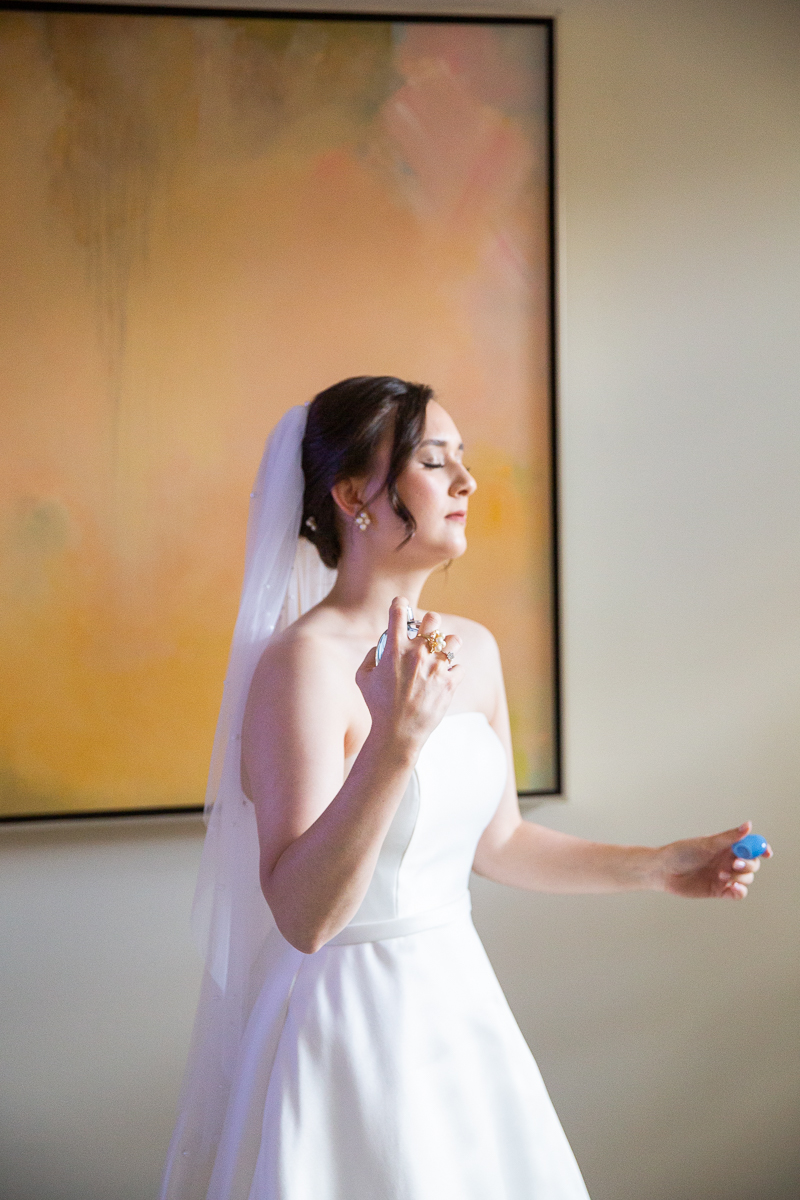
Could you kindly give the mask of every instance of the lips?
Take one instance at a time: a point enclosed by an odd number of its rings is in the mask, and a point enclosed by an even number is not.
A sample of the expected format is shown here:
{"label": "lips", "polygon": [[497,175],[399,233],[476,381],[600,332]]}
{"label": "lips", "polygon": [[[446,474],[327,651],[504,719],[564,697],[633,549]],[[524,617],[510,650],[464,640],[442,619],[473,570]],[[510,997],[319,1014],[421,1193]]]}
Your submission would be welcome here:
{"label": "lips", "polygon": [[454,512],[447,515],[446,519],[460,523],[465,523],[467,514],[465,510],[461,510]]}

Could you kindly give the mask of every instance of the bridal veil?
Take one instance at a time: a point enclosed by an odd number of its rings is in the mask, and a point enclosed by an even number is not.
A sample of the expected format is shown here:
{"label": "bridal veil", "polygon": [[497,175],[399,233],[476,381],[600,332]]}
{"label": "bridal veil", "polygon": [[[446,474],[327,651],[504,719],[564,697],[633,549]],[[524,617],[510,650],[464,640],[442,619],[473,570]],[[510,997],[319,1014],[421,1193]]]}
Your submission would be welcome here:
{"label": "bridal veil", "polygon": [[192,913],[192,930],[206,965],[175,1132],[169,1149],[161,1200],[205,1196],[231,1100],[231,1088],[250,1011],[269,974],[271,956],[269,950],[277,931],[259,885],[259,851],[254,809],[241,788],[241,730],[246,702],[255,667],[270,637],[319,602],[332,588],[337,573],[323,565],[313,544],[298,536],[303,508],[302,443],[309,409],[300,406],[290,409],[277,424],[266,445],[251,498],[247,532],[245,574],[213,748],[206,797],[206,835]]}

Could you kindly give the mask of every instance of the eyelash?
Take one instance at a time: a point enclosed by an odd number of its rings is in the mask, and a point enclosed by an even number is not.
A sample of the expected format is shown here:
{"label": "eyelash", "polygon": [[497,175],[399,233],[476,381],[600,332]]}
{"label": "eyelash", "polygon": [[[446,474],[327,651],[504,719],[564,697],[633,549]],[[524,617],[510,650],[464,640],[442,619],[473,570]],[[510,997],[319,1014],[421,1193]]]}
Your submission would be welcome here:
{"label": "eyelash", "polygon": [[[446,463],[427,462],[423,462],[422,465],[426,468],[431,469],[438,468],[442,468],[446,466]],[[468,474],[472,474],[470,467],[465,464],[464,467]]]}

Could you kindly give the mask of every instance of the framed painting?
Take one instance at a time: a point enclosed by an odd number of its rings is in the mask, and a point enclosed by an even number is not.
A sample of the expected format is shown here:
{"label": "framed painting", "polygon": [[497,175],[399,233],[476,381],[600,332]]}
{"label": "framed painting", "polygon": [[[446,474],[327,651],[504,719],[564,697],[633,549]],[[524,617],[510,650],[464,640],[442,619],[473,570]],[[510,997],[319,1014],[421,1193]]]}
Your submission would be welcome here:
{"label": "framed painting", "polygon": [[16,3],[0,9],[0,240],[3,265],[0,324],[0,448],[0,816],[5,819],[186,810],[200,807],[241,579],[248,494],[266,435],[283,412],[339,379],[358,374],[390,374],[430,384],[461,427],[478,489],[470,509],[469,553],[429,581],[422,603],[475,617],[497,633],[509,693],[519,791],[528,796],[558,792],[560,786],[554,389],[552,21],[389,17]]}

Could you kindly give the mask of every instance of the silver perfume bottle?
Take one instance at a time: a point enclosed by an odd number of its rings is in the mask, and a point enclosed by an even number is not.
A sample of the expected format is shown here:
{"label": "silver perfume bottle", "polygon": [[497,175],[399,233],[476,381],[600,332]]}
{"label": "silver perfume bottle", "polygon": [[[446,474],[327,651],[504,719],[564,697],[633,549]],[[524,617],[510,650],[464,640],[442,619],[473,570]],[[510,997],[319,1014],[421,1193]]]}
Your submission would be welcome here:
{"label": "silver perfume bottle", "polygon": [[[407,612],[407,634],[409,639],[413,639],[417,636],[420,624],[414,617],[412,608],[408,605]],[[384,651],[388,634],[388,629],[380,637],[377,644],[375,654],[375,665],[377,666],[381,658]]]}

